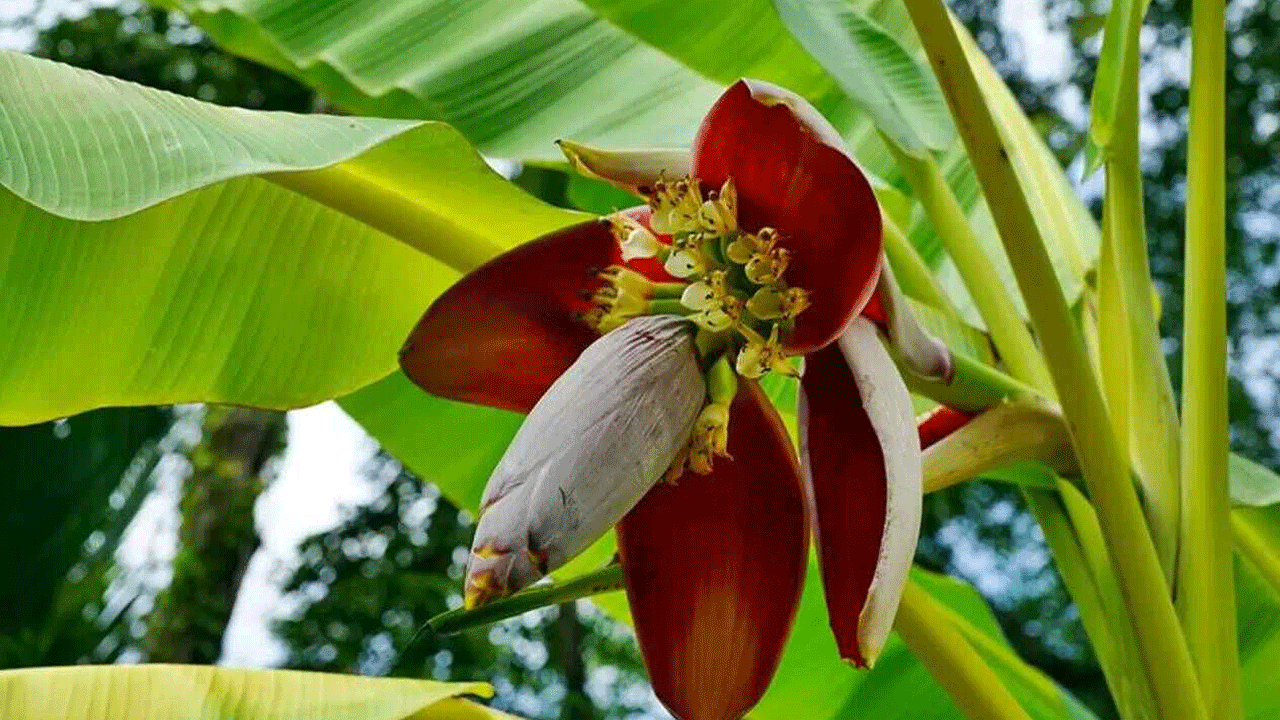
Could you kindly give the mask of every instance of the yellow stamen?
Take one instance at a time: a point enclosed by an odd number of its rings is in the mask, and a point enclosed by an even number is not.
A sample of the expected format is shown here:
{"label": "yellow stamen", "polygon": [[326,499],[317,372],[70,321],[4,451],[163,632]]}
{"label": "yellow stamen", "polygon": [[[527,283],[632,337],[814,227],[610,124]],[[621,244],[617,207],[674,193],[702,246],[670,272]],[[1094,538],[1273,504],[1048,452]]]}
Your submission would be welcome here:
{"label": "yellow stamen", "polygon": [[764,285],[778,282],[785,271],[790,259],[790,252],[784,248],[772,247],[766,252],[756,252],[745,265],[745,273],[748,279],[757,284]]}
{"label": "yellow stamen", "polygon": [[745,304],[746,309],[759,319],[768,320],[781,318],[788,319],[793,319],[810,304],[808,292],[800,288],[785,288],[773,286],[767,286],[759,289]]}
{"label": "yellow stamen", "polygon": [[737,230],[736,209],[737,200],[735,187],[731,177],[725,182],[716,196],[702,203],[699,213],[699,220],[702,227],[715,235],[727,235]]}
{"label": "yellow stamen", "polygon": [[646,299],[652,297],[654,289],[654,283],[643,275],[626,267],[619,265],[612,265],[597,274],[597,276],[622,292]]}
{"label": "yellow stamen", "polygon": [[729,329],[741,315],[742,301],[728,292],[725,271],[718,270],[707,273],[705,279],[688,285],[682,295],[680,301],[683,306],[696,311],[690,318],[701,328],[714,332]]}
{"label": "yellow stamen", "polygon": [[664,265],[664,269],[673,276],[679,278],[688,278],[698,276],[706,272],[710,264],[708,258],[699,249],[691,248],[673,250]]}
{"label": "yellow stamen", "polygon": [[634,259],[654,257],[662,252],[663,246],[655,234],[634,219],[622,213],[615,213],[608,217],[612,233],[619,244],[624,262]]}
{"label": "yellow stamen", "polygon": [[742,326],[738,329],[749,338],[746,346],[740,350],[735,363],[736,372],[744,377],[755,379],[770,371],[793,377],[799,375],[788,361],[784,350],[779,341],[779,325],[773,324],[768,340],[764,340],[756,333]]}
{"label": "yellow stamen", "polygon": [[722,404],[714,403],[706,406],[697,419],[689,444],[689,467],[696,473],[707,474],[712,470],[713,456],[729,457],[727,450],[729,411],[729,406]]}
{"label": "yellow stamen", "polygon": [[649,203],[652,209],[651,225],[654,231],[660,234],[674,235],[697,231],[699,227],[698,216],[703,202],[698,182],[684,178],[673,182],[662,179],[654,184]]}

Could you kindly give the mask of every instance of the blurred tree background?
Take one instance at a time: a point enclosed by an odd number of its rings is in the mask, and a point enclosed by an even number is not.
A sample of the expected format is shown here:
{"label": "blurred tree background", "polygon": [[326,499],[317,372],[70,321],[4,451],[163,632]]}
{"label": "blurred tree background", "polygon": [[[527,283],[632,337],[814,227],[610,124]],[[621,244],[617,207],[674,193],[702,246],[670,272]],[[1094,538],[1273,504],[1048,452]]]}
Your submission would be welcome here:
{"label": "blurred tree background", "polygon": [[[0,485],[0,529],[32,551],[0,561],[18,582],[0,589],[0,606],[14,610],[0,618],[0,667],[146,659],[214,663],[225,653],[224,637],[249,559],[259,545],[252,508],[275,474],[287,433],[283,414],[220,408],[108,409],[28,428],[0,429],[0,450],[18,470],[17,481]],[[655,712],[629,632],[583,603],[556,608],[488,629],[442,638],[420,630],[427,618],[459,603],[460,578],[471,531],[470,518],[389,458],[378,454],[362,472],[373,500],[350,508],[341,523],[303,541],[296,566],[285,568],[283,614],[274,627],[288,667],[439,678],[487,678],[496,684],[498,706],[532,717],[579,720],[636,717]],[[1272,438],[1280,407],[1274,388],[1280,352],[1280,181],[1280,36],[1271,30],[1280,18],[1280,4],[1242,0],[1229,4],[1228,110],[1229,296],[1233,447],[1274,469],[1280,457]],[[1104,682],[1022,495],[1002,485],[977,481],[928,497],[919,562],[971,581],[989,599],[1015,648],[1107,717],[1110,713]],[[0,25],[35,54],[207,101],[250,108],[309,112],[326,109],[324,99],[290,78],[217,50],[181,17],[133,2],[37,2],[16,15],[0,13]],[[1096,181],[1078,177],[1103,3],[959,0],[951,2],[1086,193],[1096,194]],[[1162,297],[1165,344],[1176,384],[1180,372],[1181,286],[1189,0],[1153,0],[1144,32],[1144,156],[1148,229],[1154,273]],[[177,551],[146,582],[116,560],[121,539],[147,498],[166,493],[176,515]],[[1071,56],[1056,73],[1031,72],[1017,8],[1046,6],[1045,30],[1070,39]],[[553,201],[567,202],[563,176],[528,173],[524,185]]]}

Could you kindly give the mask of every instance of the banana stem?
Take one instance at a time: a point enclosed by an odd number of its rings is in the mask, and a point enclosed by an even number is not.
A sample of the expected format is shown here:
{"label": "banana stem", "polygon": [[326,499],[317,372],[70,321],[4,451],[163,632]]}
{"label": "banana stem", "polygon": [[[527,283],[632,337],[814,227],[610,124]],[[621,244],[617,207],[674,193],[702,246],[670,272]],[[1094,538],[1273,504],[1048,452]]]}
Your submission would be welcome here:
{"label": "banana stem", "polygon": [[1223,0],[1194,0],[1192,11],[1192,58],[1188,144],[1183,376],[1182,491],[1182,542],[1179,558],[1177,607],[1195,660],[1205,700],[1212,717],[1231,720],[1243,717],[1237,644],[1228,478],[1228,431],[1226,371],[1225,192],[1225,25]]}
{"label": "banana stem", "polygon": [[1045,354],[1058,397],[1065,399],[1064,412],[1106,544],[1114,565],[1159,716],[1165,720],[1205,720],[1206,714],[1187,645],[1166,589],[1167,585],[1123,454],[1114,435],[1098,383],[1055,272],[1045,244],[1006,147],[971,68],[953,20],[941,0],[908,0],[907,8],[934,68],[985,194]]}
{"label": "banana stem", "polygon": [[1048,374],[1036,344],[981,244],[952,189],[932,156],[916,158],[902,152],[892,143],[888,143],[898,165],[910,184],[964,281],[1004,361],[1014,376],[1038,389],[1048,390],[1051,386]]}

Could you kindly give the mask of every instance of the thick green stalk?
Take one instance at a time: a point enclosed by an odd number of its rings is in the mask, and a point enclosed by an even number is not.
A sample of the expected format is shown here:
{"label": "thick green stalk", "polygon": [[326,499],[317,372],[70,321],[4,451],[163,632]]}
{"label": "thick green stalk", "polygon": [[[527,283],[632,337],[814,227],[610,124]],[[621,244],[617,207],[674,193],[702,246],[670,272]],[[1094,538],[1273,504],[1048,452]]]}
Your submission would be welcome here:
{"label": "thick green stalk", "polygon": [[[898,158],[900,167],[915,190],[962,275],[1011,372],[1021,380],[1036,385],[1041,394],[1052,395],[1052,385],[1043,361],[1004,287],[984,253],[957,200],[932,158],[918,159],[902,155]],[[991,404],[983,391],[989,389],[988,378],[981,368],[966,367],[963,356],[956,355],[958,373],[954,381],[946,387],[908,376],[908,384],[913,391],[953,407],[974,410],[973,401]],[[1027,493],[1027,502],[1043,531],[1057,564],[1062,567],[1074,561],[1072,555],[1060,555],[1084,541],[1076,534],[1078,526],[1060,504],[1037,502]],[[1098,600],[1096,594],[1074,594],[1082,615],[1097,618],[1107,616],[1108,610]],[[1101,633],[1101,624],[1094,623],[1089,626],[1091,639],[1100,655],[1111,644]],[[1118,656],[1110,667],[1120,667],[1122,658]],[[1005,328],[1003,345],[997,327]],[[943,481],[953,478],[955,473],[938,477]],[[1120,687],[1124,682],[1117,678],[1113,683]]]}
{"label": "thick green stalk", "polygon": [[913,581],[909,581],[903,593],[895,622],[895,628],[910,650],[948,694],[963,714],[972,720],[1030,720],[1030,717],[991,668],[975,650],[958,627],[948,619],[946,609]]}
{"label": "thick green stalk", "polygon": [[[917,159],[902,155],[899,162],[946,245],[1012,373],[1021,380],[1036,385],[1040,395],[1052,395],[1052,386],[1042,358],[1017,314],[1000,278],[995,274],[951,189],[932,158]],[[957,354],[953,354],[957,370],[952,382],[945,385],[921,379],[909,373],[904,374],[912,391],[954,408],[972,410],[991,407],[991,390],[1014,397],[1032,392],[1029,387],[1014,389],[1010,383],[1021,383]],[[1073,562],[1073,555],[1059,555],[1085,541],[1076,534],[1078,526],[1060,504],[1039,502],[1025,492],[1028,505],[1043,531],[1056,563],[1063,567]],[[1096,594],[1073,594],[1082,615],[1097,618],[1108,616],[1109,609],[1100,603]],[[1086,627],[1098,652],[1102,655],[1111,644],[1097,622]],[[954,481],[958,473],[938,473],[938,483]],[[1001,345],[995,327],[1006,327],[1005,344]],[[1122,667],[1122,656],[1116,656],[1110,667]],[[1125,683],[1121,678],[1114,681],[1117,688]]]}
{"label": "thick green stalk", "polygon": [[[1074,484],[1059,479],[1056,505],[1063,511],[1070,524],[1083,560],[1082,569],[1096,589],[1096,595],[1086,595],[1099,603],[1092,610],[1103,614],[1110,629],[1111,658],[1104,670],[1108,683],[1123,719],[1147,719],[1157,717],[1132,625],[1126,619],[1122,596],[1096,513],[1088,500]],[[1081,606],[1082,618],[1087,610]],[[1071,571],[1063,573],[1064,580]]]}
{"label": "thick green stalk", "polygon": [[1223,0],[1194,0],[1192,18],[1192,62],[1190,91],[1184,307],[1182,478],[1183,499],[1182,546],[1179,560],[1178,609],[1199,673],[1202,690],[1212,717],[1231,720],[1242,716],[1237,646],[1228,477],[1228,432],[1226,371],[1225,254],[1225,29]]}
{"label": "thick green stalk", "polygon": [[1206,719],[1190,657],[1142,511],[1125,458],[1114,435],[1100,389],[1033,214],[991,113],[986,105],[950,15],[941,0],[908,0],[907,7],[939,80],[983,189],[1042,345],[1058,395],[1065,400],[1064,411],[1083,472],[1114,565],[1158,713],[1162,720]]}
{"label": "thick green stalk", "polygon": [[1105,297],[1112,301],[1101,307],[1101,321],[1106,330],[1101,337],[1104,376],[1111,354],[1125,365],[1125,375],[1117,379],[1116,395],[1123,394],[1127,399],[1122,407],[1111,406],[1112,418],[1118,428],[1131,427],[1133,432],[1118,432],[1121,448],[1130,454],[1145,492],[1145,509],[1156,550],[1171,588],[1175,587],[1181,502],[1178,418],[1169,374],[1162,350],[1153,306],[1145,230],[1139,139],[1138,82],[1139,51],[1136,37],[1141,15],[1132,20],[1133,41],[1127,44],[1111,140],[1105,151],[1106,185],[1106,224],[1104,262],[1110,254],[1110,264],[1100,267],[1100,280],[1114,282],[1114,286],[1101,285]]}
{"label": "thick green stalk", "polygon": [[1097,323],[1094,349],[1104,394],[1118,441],[1122,449],[1129,447],[1130,435],[1130,355],[1129,329],[1125,317],[1124,301],[1112,237],[1111,214],[1107,211],[1111,206],[1108,202],[1103,209],[1103,239],[1097,271]]}
{"label": "thick green stalk", "polygon": [[1034,340],[1015,307],[990,258],[986,255],[959,202],[932,155],[917,159],[902,152],[892,143],[888,143],[900,169],[907,179],[963,279],[1005,363],[1015,377],[1043,391],[1050,387],[1049,378]]}
{"label": "thick green stalk", "polygon": [[959,317],[955,307],[915,247],[891,218],[886,214],[882,215],[884,250],[904,293],[918,301],[928,304],[951,317]]}
{"label": "thick green stalk", "polygon": [[[1081,619],[1117,705],[1121,705],[1119,688],[1113,678],[1119,677],[1118,654],[1110,614],[1101,611],[1104,606],[1103,597],[1096,583],[1096,577],[1078,540],[1078,534],[1069,519],[1058,492],[1030,490],[1026,494],[1028,505],[1038,517],[1043,516],[1041,527],[1050,546],[1059,574],[1071,597],[1077,601]],[[1087,598],[1088,602],[1080,602],[1079,598]],[[1131,717],[1123,712],[1122,717]],[[1052,528],[1048,524],[1059,525]]]}
{"label": "thick green stalk", "polygon": [[[1121,451],[1130,447],[1131,390],[1130,337],[1108,213],[1104,206],[1102,254],[1099,261],[1096,300],[1096,324],[1092,315],[1084,320],[1084,330],[1093,334],[1086,337],[1089,352],[1099,371],[1107,404]],[[1099,654],[1103,671],[1122,718],[1149,718],[1154,712],[1146,685],[1133,679],[1142,679],[1142,669],[1134,664],[1141,662],[1117,594],[1114,602],[1107,603],[1106,610],[1114,632],[1123,632],[1128,642],[1116,641],[1112,650],[1114,657],[1110,663]],[[1095,562],[1089,566],[1095,578],[1108,580],[1111,590],[1115,591],[1115,582],[1111,563],[1106,557],[1105,546],[1091,556]],[[1094,515],[1086,499],[1080,498],[1078,502],[1065,504],[1078,533],[1082,523],[1090,523],[1090,518],[1080,519],[1081,514]],[[1091,520],[1099,547],[1102,543],[1095,515]],[[1162,564],[1167,579],[1172,577],[1168,567]],[[1093,641],[1093,633],[1086,621],[1086,631]],[[1147,506],[1148,520],[1151,521],[1151,506]],[[1072,596],[1077,595],[1068,582]]]}

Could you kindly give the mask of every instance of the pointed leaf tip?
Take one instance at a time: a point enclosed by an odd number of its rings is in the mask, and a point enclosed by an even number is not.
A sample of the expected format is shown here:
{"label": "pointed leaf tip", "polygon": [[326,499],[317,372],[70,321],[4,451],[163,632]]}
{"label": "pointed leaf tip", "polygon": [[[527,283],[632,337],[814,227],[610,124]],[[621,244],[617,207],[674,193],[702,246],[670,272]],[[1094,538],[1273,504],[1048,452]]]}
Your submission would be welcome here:
{"label": "pointed leaf tip", "polygon": [[688,149],[607,150],[560,139],[557,144],[573,168],[581,174],[603,180],[621,189],[638,194],[641,188],[651,186],[659,179],[675,179],[690,176],[691,155]]}

